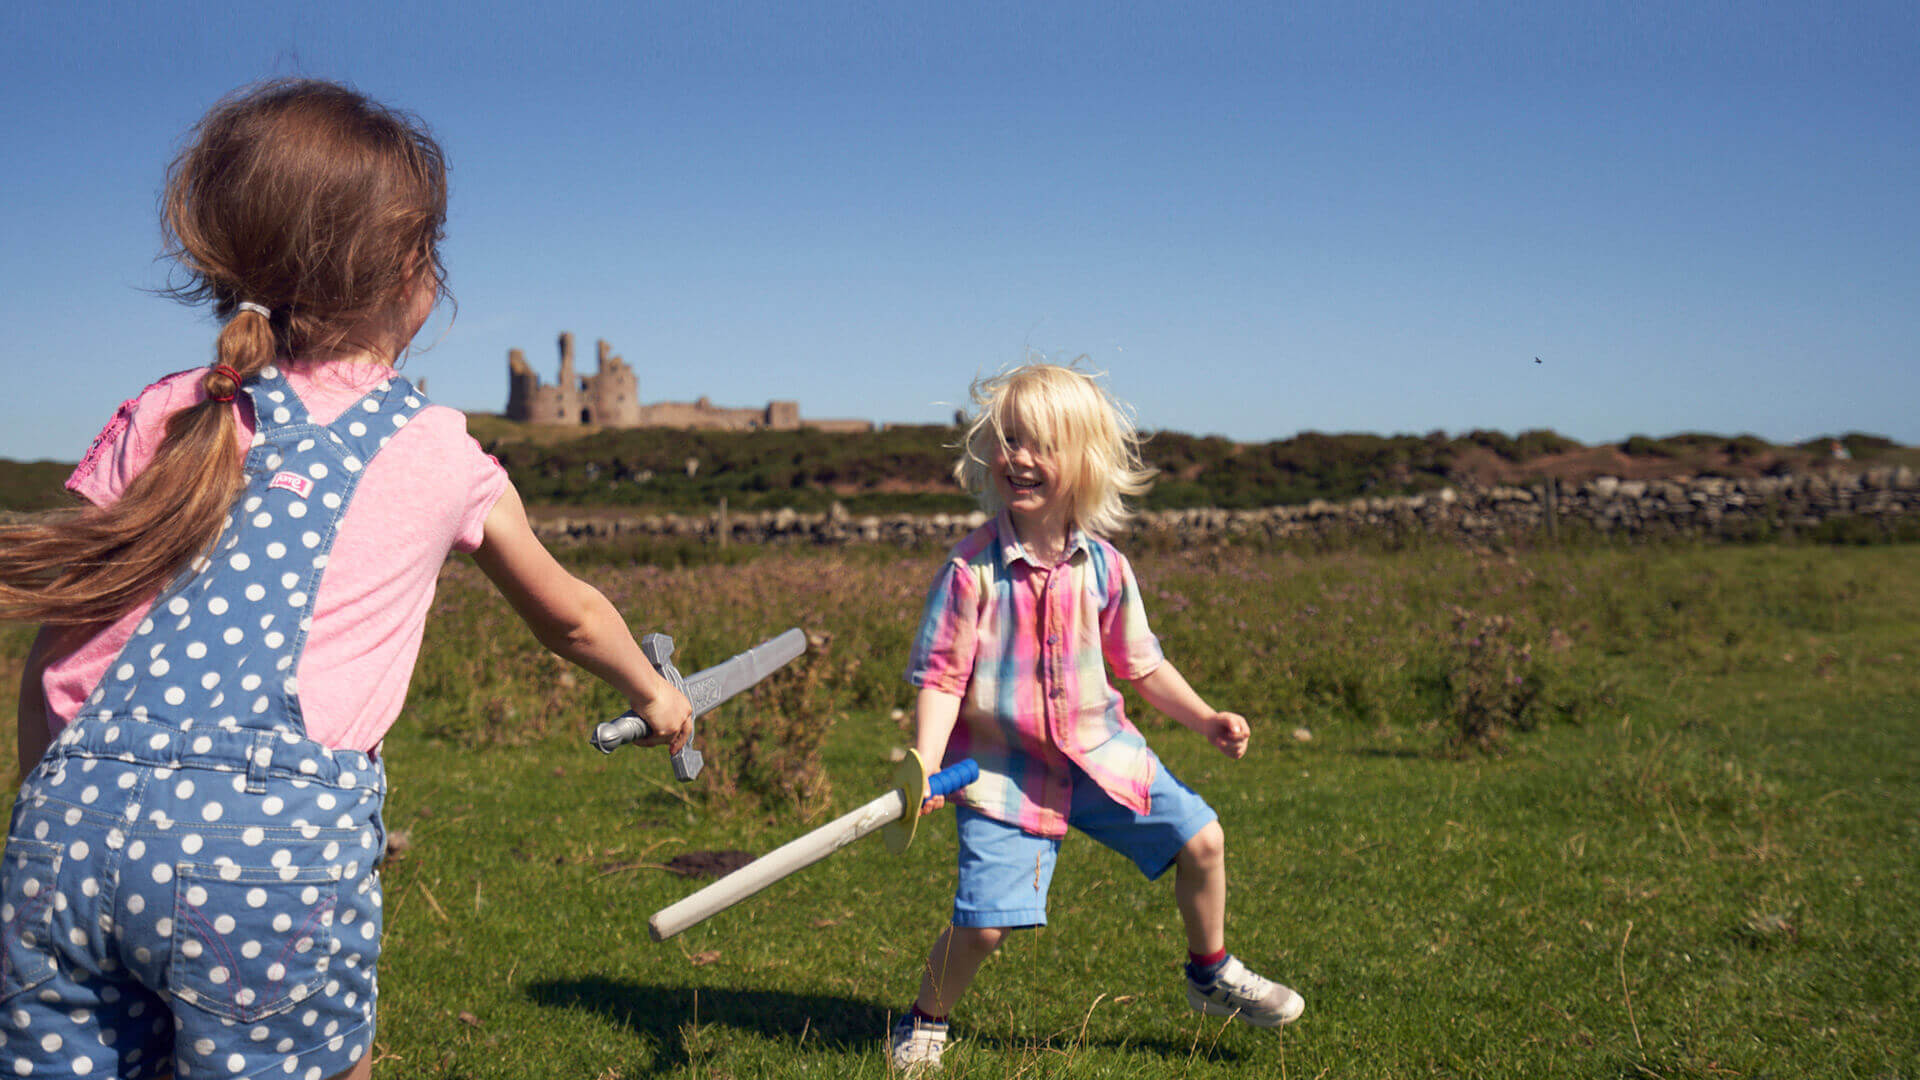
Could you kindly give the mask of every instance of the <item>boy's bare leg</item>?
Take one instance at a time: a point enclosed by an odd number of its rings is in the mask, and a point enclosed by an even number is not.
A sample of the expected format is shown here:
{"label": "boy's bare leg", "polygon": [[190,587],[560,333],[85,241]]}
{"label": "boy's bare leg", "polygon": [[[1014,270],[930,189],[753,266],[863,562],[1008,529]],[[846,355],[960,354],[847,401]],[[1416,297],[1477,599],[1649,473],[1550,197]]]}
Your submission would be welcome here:
{"label": "boy's bare leg", "polygon": [[1226,902],[1226,878],[1223,830],[1216,819],[1194,835],[1181,850],[1176,859],[1175,897],[1184,922],[1190,953],[1209,955],[1224,948],[1224,925]]}
{"label": "boy's bare leg", "polygon": [[916,1004],[923,1013],[932,1016],[947,1016],[974,978],[984,960],[996,950],[1006,934],[1005,928],[948,926],[938,937],[929,955]]}
{"label": "boy's bare leg", "polygon": [[373,1055],[372,1049],[370,1046],[367,1053],[350,1069],[330,1079],[332,1080],[370,1080]]}

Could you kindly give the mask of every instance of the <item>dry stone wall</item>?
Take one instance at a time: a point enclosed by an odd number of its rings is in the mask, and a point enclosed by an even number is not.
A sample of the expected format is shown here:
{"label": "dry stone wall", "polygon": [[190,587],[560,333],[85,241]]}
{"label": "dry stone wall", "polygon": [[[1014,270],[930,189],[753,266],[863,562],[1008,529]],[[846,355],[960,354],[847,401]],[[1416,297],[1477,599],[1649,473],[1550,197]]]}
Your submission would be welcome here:
{"label": "dry stone wall", "polygon": [[[1133,536],[1180,545],[1235,538],[1281,540],[1425,533],[1475,542],[1575,531],[1638,536],[1760,535],[1805,530],[1837,518],[1887,519],[1920,513],[1920,474],[1905,466],[1748,478],[1697,477],[1654,481],[1626,481],[1604,476],[1580,483],[1559,482],[1528,487],[1451,487],[1420,495],[1360,498],[1249,510],[1193,509],[1142,513],[1132,525]],[[956,541],[985,520],[981,513],[959,514],[855,516],[836,505],[831,512],[809,514],[792,511],[554,518],[535,526],[543,537],[554,540],[601,541],[626,537],[690,538],[748,543],[886,543],[910,545]]]}

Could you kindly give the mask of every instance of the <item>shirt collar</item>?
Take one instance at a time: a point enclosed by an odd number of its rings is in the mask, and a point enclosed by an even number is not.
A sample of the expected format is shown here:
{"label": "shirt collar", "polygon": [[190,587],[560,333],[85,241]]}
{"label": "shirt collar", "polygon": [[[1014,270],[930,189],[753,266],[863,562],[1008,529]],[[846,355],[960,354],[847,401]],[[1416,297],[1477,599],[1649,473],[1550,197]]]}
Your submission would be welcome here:
{"label": "shirt collar", "polygon": [[[1029,553],[1025,545],[1019,538],[1008,511],[1003,508],[996,517],[996,527],[1000,544],[1003,563],[1010,565],[1016,561],[1023,561],[1036,568],[1048,569]],[[1070,531],[1062,562],[1071,562],[1077,554],[1088,551],[1088,544],[1085,532],[1077,526]]]}

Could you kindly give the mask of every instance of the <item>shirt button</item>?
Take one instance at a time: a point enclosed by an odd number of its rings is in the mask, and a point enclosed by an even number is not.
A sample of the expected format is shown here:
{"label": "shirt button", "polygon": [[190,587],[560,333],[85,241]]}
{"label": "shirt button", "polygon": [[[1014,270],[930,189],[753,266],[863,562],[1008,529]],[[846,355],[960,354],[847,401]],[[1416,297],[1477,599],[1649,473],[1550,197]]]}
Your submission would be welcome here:
{"label": "shirt button", "polygon": [[1048,636],[1047,643],[1051,645],[1057,645],[1059,642],[1059,637],[1056,633]]}

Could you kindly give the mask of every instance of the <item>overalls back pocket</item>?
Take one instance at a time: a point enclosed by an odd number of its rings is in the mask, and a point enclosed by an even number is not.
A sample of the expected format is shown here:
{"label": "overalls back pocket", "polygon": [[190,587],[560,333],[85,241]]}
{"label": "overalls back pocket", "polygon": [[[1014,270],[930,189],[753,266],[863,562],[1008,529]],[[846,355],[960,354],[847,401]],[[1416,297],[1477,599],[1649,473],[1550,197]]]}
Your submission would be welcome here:
{"label": "overalls back pocket", "polygon": [[168,976],[169,987],[178,998],[215,1015],[245,1023],[291,1009],[318,990],[327,978],[334,946],[334,931],[341,867],[335,866],[244,868],[225,862],[215,865],[180,864],[176,869],[173,947]]}
{"label": "overalls back pocket", "polygon": [[17,837],[8,839],[5,849],[5,896],[0,898],[0,922],[4,922],[4,939],[0,941],[0,1002],[39,986],[55,974],[53,924],[62,846],[54,842]]}

